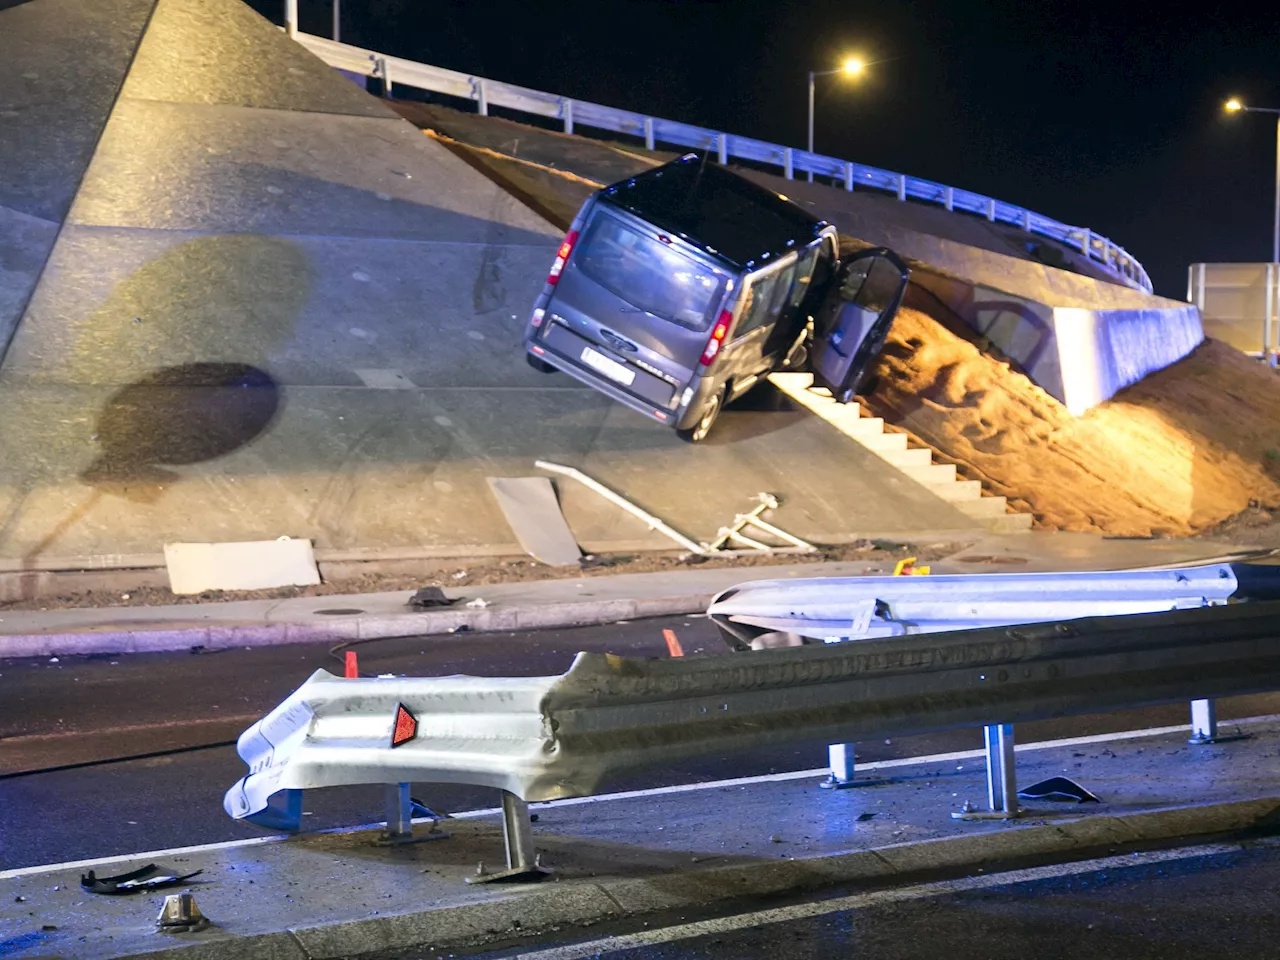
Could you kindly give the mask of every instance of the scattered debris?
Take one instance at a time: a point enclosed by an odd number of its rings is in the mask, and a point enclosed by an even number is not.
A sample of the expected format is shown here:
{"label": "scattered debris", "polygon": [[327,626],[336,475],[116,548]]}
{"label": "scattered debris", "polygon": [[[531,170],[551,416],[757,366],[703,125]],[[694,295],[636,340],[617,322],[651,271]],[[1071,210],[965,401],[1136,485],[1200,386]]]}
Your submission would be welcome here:
{"label": "scattered debris", "polygon": [[200,869],[185,875],[178,875],[172,872],[162,870],[153,863],[126,874],[100,878],[91,870],[80,878],[80,886],[88,892],[106,895],[123,895],[164,888],[181,884],[204,872]]}
{"label": "scattered debris", "polygon": [[477,597],[467,602],[465,606],[472,608],[482,609],[488,606],[490,603],[482,598]]}
{"label": "scattered debris", "polygon": [[865,812],[860,814],[856,818],[856,822],[864,822],[876,817],[876,812]]}
{"label": "scattered debris", "polygon": [[418,589],[408,600],[408,605],[415,608],[422,608],[445,607],[450,606],[458,602],[458,598],[451,598],[446,596],[439,586],[429,586]]}
{"label": "scattered debris", "polygon": [[1067,777],[1056,776],[1041,781],[1019,790],[1017,796],[1023,799],[1069,801],[1080,803],[1092,802],[1096,803],[1100,802],[1099,798],[1081,785]]}

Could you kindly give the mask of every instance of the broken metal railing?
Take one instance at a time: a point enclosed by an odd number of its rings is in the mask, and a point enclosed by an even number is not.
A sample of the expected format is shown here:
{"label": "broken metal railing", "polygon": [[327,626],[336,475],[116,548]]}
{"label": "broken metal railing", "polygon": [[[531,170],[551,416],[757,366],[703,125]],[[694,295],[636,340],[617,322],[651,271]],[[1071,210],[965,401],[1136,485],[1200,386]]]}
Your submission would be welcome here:
{"label": "broken metal railing", "polygon": [[[941,632],[1087,616],[1137,614],[1218,605],[1248,599],[1280,599],[1280,567],[1237,563],[1222,563],[1176,569],[1127,571],[934,576],[923,579],[892,577],[825,578],[782,581],[758,581],[737,585],[714,598],[708,613],[731,648],[741,651],[761,645],[841,642],[886,636]],[[1013,728],[1007,724],[985,727],[990,813],[963,811],[964,818],[1018,815],[1013,767]],[[856,744],[840,743],[828,746],[829,777],[822,785],[829,788],[870,787],[886,780],[856,776]],[[1191,743],[1215,743],[1244,736],[1218,734],[1214,701],[1202,699],[1191,702]]]}
{"label": "broken metal railing", "polygon": [[[570,477],[644,522],[647,526],[672,540],[695,556],[724,556],[766,554],[795,554],[816,552],[816,547],[765,520],[762,515],[765,511],[778,508],[779,501],[769,493],[757,494],[757,505],[750,513],[738,514],[730,526],[719,528],[717,539],[710,544],[694,541],[600,482],[575,468],[538,459],[535,464],[538,468]],[[784,542],[780,545],[769,544],[745,534],[746,528],[753,528]],[[745,550],[724,549],[729,540],[746,546]]]}
{"label": "broken metal railing", "polygon": [[[709,656],[650,661],[581,652],[562,676],[534,678],[467,677],[343,679],[321,670],[239,738],[238,751],[251,770],[228,791],[223,805],[230,816],[278,827],[286,825],[270,815],[273,797],[316,787],[371,783],[443,782],[493,787],[515,798],[504,802],[504,822],[516,855],[509,867],[527,877],[536,862],[520,802],[590,795],[607,779],[643,767],[666,765],[684,758],[815,740],[846,744],[871,736],[915,734],[1280,690],[1280,603],[1260,602],[1165,612],[764,650],[745,656]],[[399,741],[402,713],[413,720],[413,735]]]}

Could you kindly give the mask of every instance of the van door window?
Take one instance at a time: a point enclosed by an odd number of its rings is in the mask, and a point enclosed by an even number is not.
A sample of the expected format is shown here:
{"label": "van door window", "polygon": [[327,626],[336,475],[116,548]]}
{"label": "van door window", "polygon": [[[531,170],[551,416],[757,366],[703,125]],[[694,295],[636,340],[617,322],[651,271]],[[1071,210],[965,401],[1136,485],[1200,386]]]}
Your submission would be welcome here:
{"label": "van door window", "polygon": [[726,276],[723,272],[683,254],[671,246],[630,227],[619,218],[600,212],[595,216],[578,246],[573,261],[577,270],[615,295],[643,311],[697,331],[709,330],[713,310],[720,300]]}
{"label": "van door window", "polygon": [[735,339],[774,321],[788,301],[796,275],[796,264],[793,263],[785,269],[752,283],[747,290],[747,304],[742,318],[735,333]]}

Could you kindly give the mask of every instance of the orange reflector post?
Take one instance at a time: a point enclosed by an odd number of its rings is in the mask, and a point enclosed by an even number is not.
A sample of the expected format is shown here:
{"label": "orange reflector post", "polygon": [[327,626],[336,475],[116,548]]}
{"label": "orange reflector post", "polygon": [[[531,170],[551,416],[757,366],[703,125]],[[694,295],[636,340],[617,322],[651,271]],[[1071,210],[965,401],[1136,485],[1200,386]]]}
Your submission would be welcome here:
{"label": "orange reflector post", "polygon": [[682,646],[675,632],[670,629],[664,629],[662,632],[668,648],[671,657],[684,657],[684,652]]}
{"label": "orange reflector post", "polygon": [[416,719],[403,705],[398,703],[396,713],[391,742],[391,747],[396,747],[416,737],[417,725]]}
{"label": "orange reflector post", "polygon": [[353,650],[347,650],[344,656],[344,678],[358,678],[359,674],[357,660],[357,652]]}

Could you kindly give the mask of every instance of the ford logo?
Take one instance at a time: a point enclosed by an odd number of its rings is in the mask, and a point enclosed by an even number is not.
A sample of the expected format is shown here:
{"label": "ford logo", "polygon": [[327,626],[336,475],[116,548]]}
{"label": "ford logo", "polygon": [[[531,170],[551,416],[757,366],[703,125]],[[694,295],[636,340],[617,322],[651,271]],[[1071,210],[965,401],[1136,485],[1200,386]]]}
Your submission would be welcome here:
{"label": "ford logo", "polygon": [[635,344],[607,330],[601,329],[600,334],[603,340],[609,345],[618,350],[629,352],[637,352],[638,348]]}

